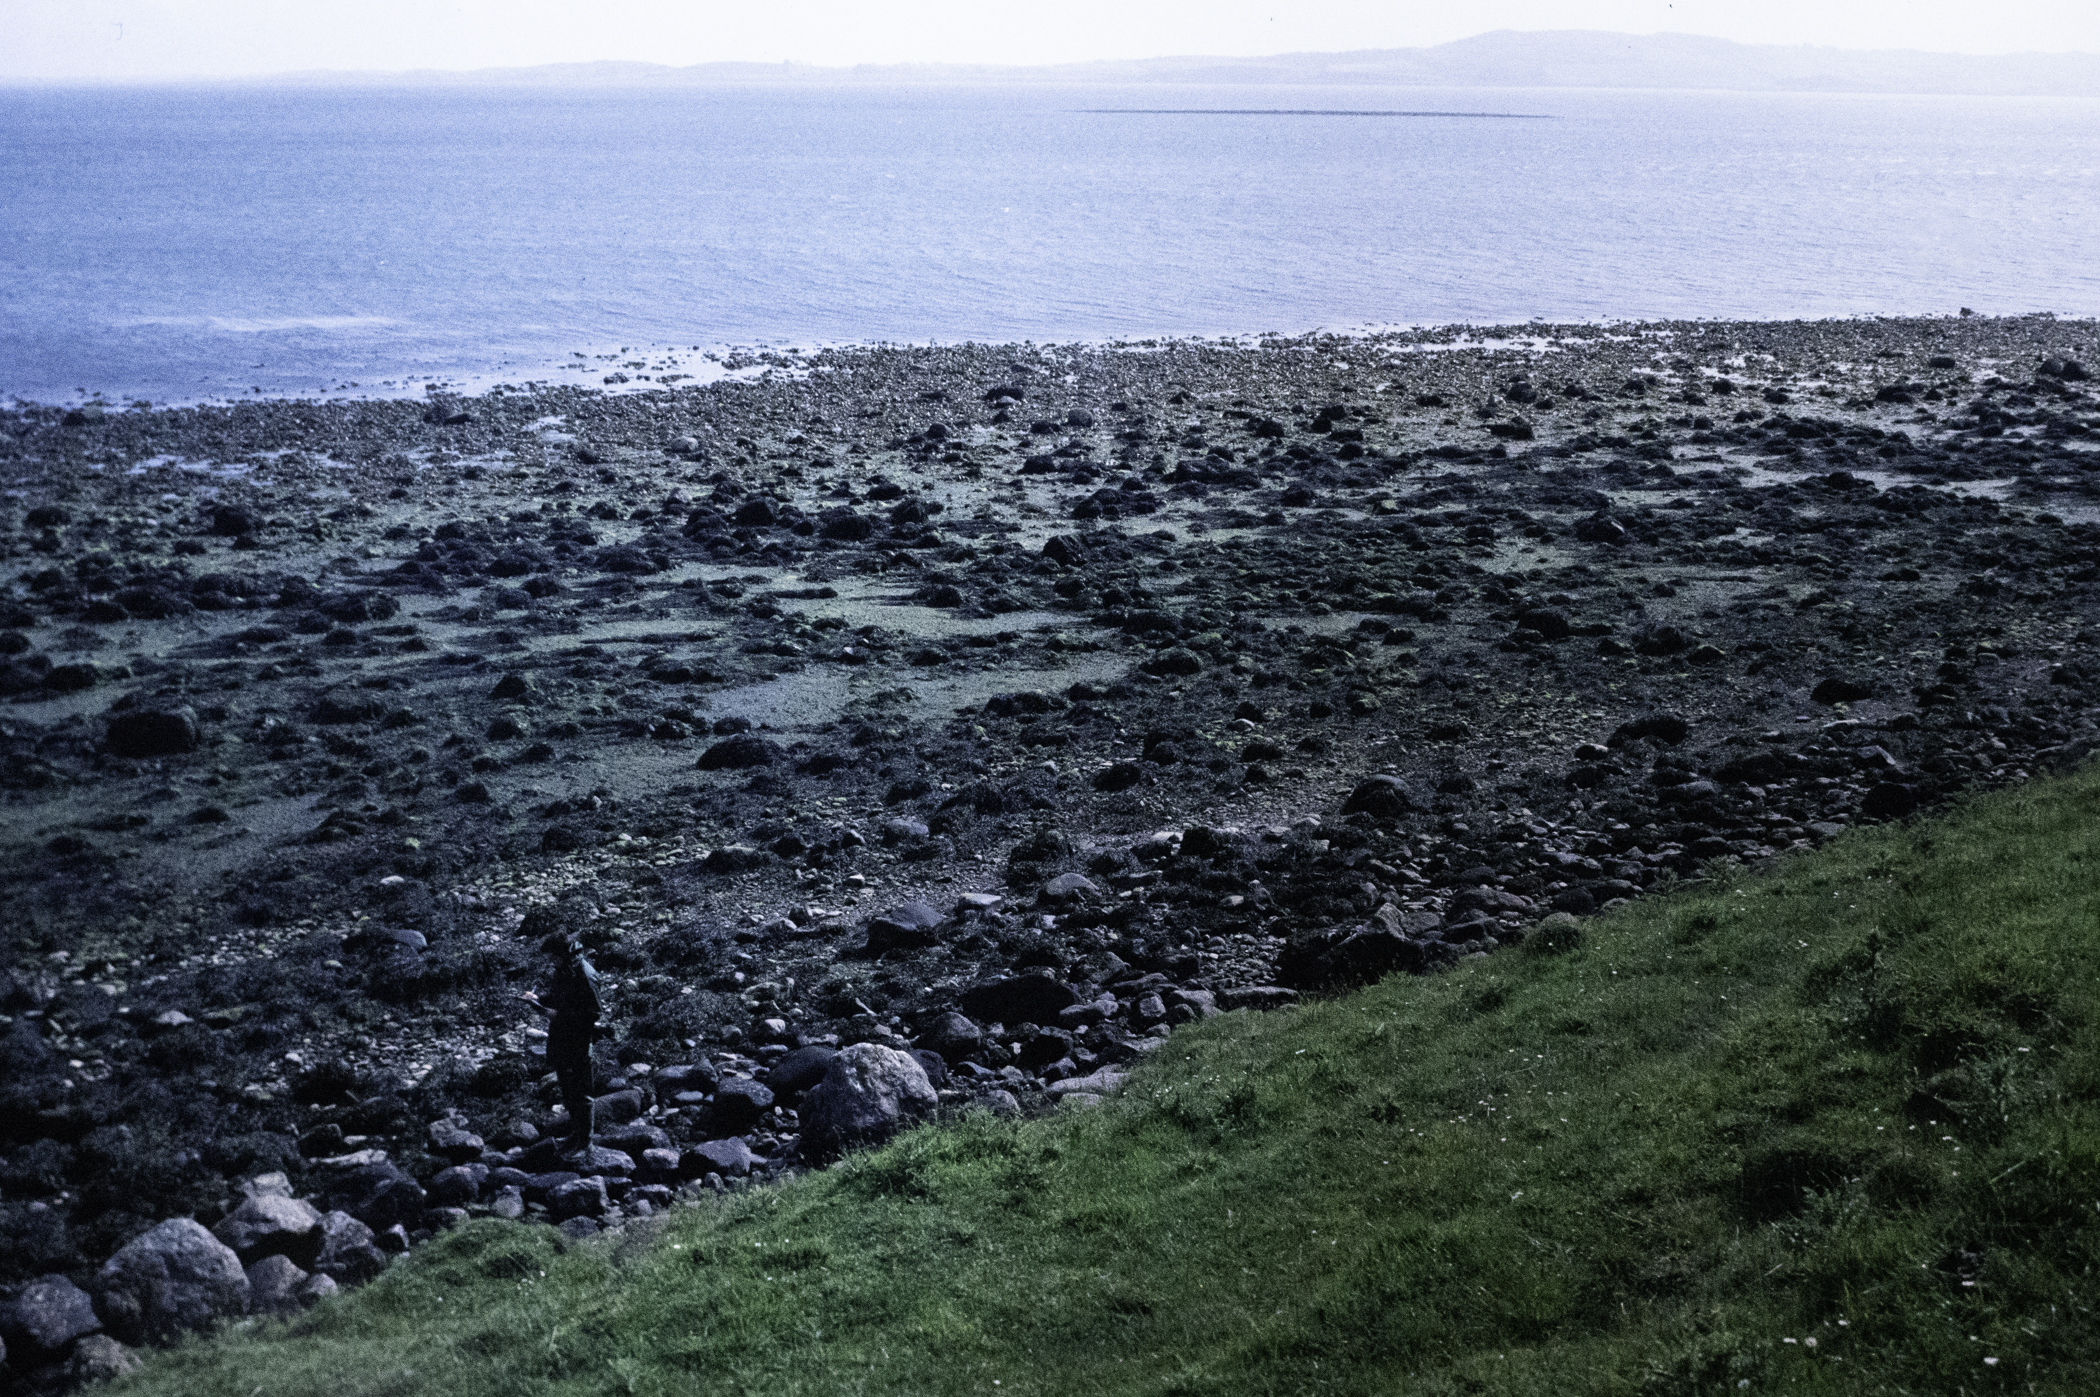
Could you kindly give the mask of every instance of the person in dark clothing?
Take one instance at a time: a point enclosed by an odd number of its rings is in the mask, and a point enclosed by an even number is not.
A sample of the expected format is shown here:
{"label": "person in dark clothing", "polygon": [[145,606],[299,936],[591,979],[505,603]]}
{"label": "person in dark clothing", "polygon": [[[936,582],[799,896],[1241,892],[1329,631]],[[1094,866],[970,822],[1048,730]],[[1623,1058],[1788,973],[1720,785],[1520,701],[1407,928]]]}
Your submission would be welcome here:
{"label": "person in dark clothing", "polygon": [[572,934],[550,935],[541,946],[556,961],[549,1005],[529,990],[520,997],[550,1019],[547,1043],[547,1059],[557,1076],[561,1094],[569,1116],[570,1144],[581,1148],[590,1145],[592,1117],[592,1075],[590,1052],[600,1011],[597,989],[598,974],[584,953],[581,941]]}

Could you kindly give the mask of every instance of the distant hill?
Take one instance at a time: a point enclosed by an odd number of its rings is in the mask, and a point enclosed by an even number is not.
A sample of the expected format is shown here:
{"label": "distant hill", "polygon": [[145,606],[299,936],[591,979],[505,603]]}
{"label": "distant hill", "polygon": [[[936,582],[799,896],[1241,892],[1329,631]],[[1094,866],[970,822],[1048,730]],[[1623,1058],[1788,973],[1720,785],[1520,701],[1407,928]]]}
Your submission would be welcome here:
{"label": "distant hill", "polygon": [[461,71],[355,72],[318,71],[282,75],[269,81],[311,84],[602,86],[668,86],[731,84],[1221,84],[1412,87],[1698,89],[1756,91],[2100,96],[2100,54],[1961,55],[1904,50],[1852,50],[1823,47],[1752,45],[1686,34],[1639,35],[1573,30],[1544,32],[1498,31],[1428,48],[1290,54],[1249,58],[1190,56],[1030,67],[944,64],[829,67],[799,64],[714,63],[680,67],[633,62],[597,62]]}

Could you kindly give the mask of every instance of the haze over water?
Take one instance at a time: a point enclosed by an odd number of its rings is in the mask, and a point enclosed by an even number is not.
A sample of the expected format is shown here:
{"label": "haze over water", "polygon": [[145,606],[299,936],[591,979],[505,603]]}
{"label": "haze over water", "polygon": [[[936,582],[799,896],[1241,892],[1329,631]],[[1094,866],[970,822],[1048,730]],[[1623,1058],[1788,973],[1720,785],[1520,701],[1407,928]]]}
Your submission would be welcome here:
{"label": "haze over water", "polygon": [[[1788,318],[1861,314],[2100,313],[2100,103],[2075,98],[1153,87],[713,89],[171,88],[0,90],[0,397],[184,400],[359,390],[420,394],[427,381],[600,381],[609,363],[571,355],[731,345],[1228,335],[1388,325],[1691,317]],[[1544,120],[1243,114],[1271,108],[1526,113]],[[1233,114],[1105,112],[1102,108],[1243,109]]]}

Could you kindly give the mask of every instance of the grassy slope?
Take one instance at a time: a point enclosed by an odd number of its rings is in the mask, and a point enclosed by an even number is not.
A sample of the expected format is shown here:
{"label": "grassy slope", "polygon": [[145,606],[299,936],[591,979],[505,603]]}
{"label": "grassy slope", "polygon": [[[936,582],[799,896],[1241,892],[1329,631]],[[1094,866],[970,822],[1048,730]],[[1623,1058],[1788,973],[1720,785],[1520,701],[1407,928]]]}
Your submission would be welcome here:
{"label": "grassy slope", "polygon": [[1866,831],[1763,876],[1734,875],[1594,921],[1575,953],[1503,955],[1432,980],[1395,979],[1346,1000],[1268,1016],[1230,1015],[1178,1034],[1117,1105],[1044,1122],[928,1131],[782,1190],[679,1212],[655,1244],[558,1246],[550,1230],[479,1223],[432,1245],[367,1289],[297,1321],[161,1354],[125,1392],[489,1393],[1694,1392],[2100,1391],[2100,1094],[2100,771],[1983,800],[1936,826]]}

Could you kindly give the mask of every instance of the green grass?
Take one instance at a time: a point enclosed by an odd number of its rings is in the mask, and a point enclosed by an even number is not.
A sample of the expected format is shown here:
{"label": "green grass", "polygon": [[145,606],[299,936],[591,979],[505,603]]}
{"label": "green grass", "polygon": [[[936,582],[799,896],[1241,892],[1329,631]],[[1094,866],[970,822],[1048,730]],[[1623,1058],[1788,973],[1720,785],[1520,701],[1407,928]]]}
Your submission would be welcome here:
{"label": "green grass", "polygon": [[928,1131],[790,1186],[682,1211],[654,1241],[561,1246],[549,1229],[481,1223],[434,1243],[369,1287],[295,1321],[197,1341],[154,1358],[123,1392],[304,1393],[1297,1393],[2091,1392],[2100,1389],[2100,1036],[2100,772],[1981,799],[1937,824],[1863,831],[1762,875],[1733,872],[1593,921],[1579,951],[1505,954],[1430,980],[1396,979],[1344,1000],[1261,1017],[1235,1013],[1178,1033],[1114,1105],[1020,1126],[988,1119]]}

